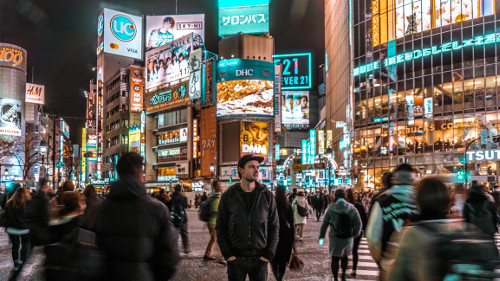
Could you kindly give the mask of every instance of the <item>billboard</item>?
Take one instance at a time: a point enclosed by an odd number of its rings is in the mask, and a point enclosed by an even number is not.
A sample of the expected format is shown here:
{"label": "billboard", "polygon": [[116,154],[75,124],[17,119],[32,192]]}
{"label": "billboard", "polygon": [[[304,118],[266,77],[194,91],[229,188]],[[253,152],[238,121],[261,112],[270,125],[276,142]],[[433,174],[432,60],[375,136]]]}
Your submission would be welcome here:
{"label": "billboard", "polygon": [[269,137],[269,124],[262,122],[241,122],[240,133],[240,156],[243,156],[247,154],[251,154],[258,155],[264,157],[264,159],[268,159]]}
{"label": "billboard", "polygon": [[0,135],[21,136],[22,130],[22,101],[18,100],[6,98],[2,98],[0,101]]}
{"label": "billboard", "polygon": [[146,42],[145,42],[147,50],[149,50],[169,43],[174,40],[186,35],[193,33],[200,35],[204,41],[205,30],[204,32],[205,24],[205,14],[189,14],[187,15],[170,15],[146,16]]}
{"label": "billboard", "polygon": [[69,138],[69,125],[63,120],[61,120],[60,129],[63,134],[68,138]]}
{"label": "billboard", "polygon": [[281,54],[273,55],[274,61],[275,64],[282,63],[282,85],[281,83],[282,90],[307,89],[312,88],[312,64],[311,53],[301,53],[299,54]]}
{"label": "billboard", "polygon": [[[142,16],[136,16],[109,9],[104,9],[103,18],[103,41],[104,47],[103,49],[105,53],[113,54],[132,58],[142,60],[142,29],[143,31],[142,22]],[[100,18],[99,16],[98,25],[98,35],[101,31],[99,25]],[[99,38],[101,36],[98,36],[98,50],[100,45]]]}
{"label": "billboard", "polygon": [[181,160],[187,160],[187,151],[188,151],[187,147],[177,147],[175,148],[170,148],[166,149],[158,150],[158,163],[165,162]]}
{"label": "billboard", "polygon": [[246,59],[230,59],[218,61],[217,74],[217,117],[253,116],[266,117],[274,117],[273,107],[274,89],[274,65],[269,62]]}
{"label": "billboard", "polygon": [[26,89],[25,102],[30,103],[32,103],[44,105],[44,98],[45,94],[43,85],[32,84],[30,83],[26,83]]}
{"label": "billboard", "polygon": [[188,129],[186,126],[185,128],[181,128],[167,131],[161,132],[158,133],[158,145],[163,145],[176,143],[183,142],[187,142],[188,138]]}
{"label": "billboard", "polygon": [[202,94],[201,89],[202,91],[202,83],[201,70],[197,70],[199,71],[192,72],[190,73],[189,84],[189,97],[191,100],[200,99]]}
{"label": "billboard", "polygon": [[158,93],[149,96],[146,100],[146,110],[148,113],[158,111],[166,107],[185,102],[189,101],[189,97],[187,91],[187,85],[183,84],[171,89]]}
{"label": "billboard", "polygon": [[130,152],[134,152],[139,153],[140,149],[141,132],[139,126],[137,126],[129,129],[128,136],[128,140],[129,144],[128,151]]}
{"label": "billboard", "polygon": [[282,91],[282,123],[286,125],[287,124],[309,124],[309,91]]}
{"label": "billboard", "polygon": [[215,107],[201,108],[200,118],[199,119],[201,123],[199,127],[201,135],[200,147],[201,157],[201,176],[207,177],[211,177],[210,164],[215,162],[217,155],[217,127],[216,112]]}
{"label": "billboard", "polygon": [[88,92],[87,97],[87,115],[86,120],[87,118],[87,128],[90,129],[95,129],[96,127],[96,93],[94,92]]}
{"label": "billboard", "polygon": [[26,50],[18,46],[6,43],[0,43],[0,67],[11,67],[22,70],[22,71],[26,72],[27,67],[27,63],[26,59],[27,55]]}
{"label": "billboard", "polygon": [[189,56],[192,48],[194,48],[193,44],[198,46],[198,42],[192,42],[192,35],[186,35],[167,44],[147,52],[146,55],[146,90],[149,90],[155,87],[161,86],[168,83],[171,84],[184,78],[188,78],[190,73],[189,62]]}
{"label": "billboard", "polygon": [[130,111],[134,112],[138,112],[142,111],[143,107],[143,70],[145,70],[141,67],[135,66],[130,66]]}
{"label": "billboard", "polygon": [[249,0],[245,1],[241,0],[219,0],[219,14],[218,18],[219,34],[221,36],[233,35],[241,32],[245,34],[262,33],[269,33],[269,0]]}

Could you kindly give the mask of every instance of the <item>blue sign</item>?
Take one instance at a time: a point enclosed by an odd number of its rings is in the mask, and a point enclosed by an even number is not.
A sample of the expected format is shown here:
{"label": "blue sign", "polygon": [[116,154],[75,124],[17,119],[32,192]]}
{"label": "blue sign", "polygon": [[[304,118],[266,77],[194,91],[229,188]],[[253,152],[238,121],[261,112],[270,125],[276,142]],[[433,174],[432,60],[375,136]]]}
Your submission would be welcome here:
{"label": "blue sign", "polygon": [[137,28],[135,24],[132,20],[132,19],[125,15],[121,14],[114,16],[111,20],[111,30],[113,35],[119,40],[123,42],[127,42],[132,41],[135,37],[137,33]]}
{"label": "blue sign", "polygon": [[280,146],[281,145],[277,144],[275,146],[275,155],[276,161],[279,161],[280,159]]}
{"label": "blue sign", "polygon": [[312,87],[312,77],[311,53],[302,53],[298,54],[283,54],[273,55],[275,65],[276,64],[281,63],[282,65],[282,85],[281,83],[282,90],[308,89]]}

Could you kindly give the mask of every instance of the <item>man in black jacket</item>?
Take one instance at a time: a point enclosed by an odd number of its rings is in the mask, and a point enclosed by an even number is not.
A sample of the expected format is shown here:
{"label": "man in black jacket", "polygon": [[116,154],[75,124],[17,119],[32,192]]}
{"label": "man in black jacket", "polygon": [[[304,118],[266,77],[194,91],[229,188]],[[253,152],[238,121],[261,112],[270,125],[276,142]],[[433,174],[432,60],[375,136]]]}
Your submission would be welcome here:
{"label": "man in black jacket", "polygon": [[116,168],[120,179],[112,184],[107,199],[102,201],[95,205],[91,214],[98,212],[96,220],[97,243],[106,255],[106,280],[168,280],[173,276],[179,257],[175,231],[170,218],[170,214],[167,207],[159,201],[148,196],[144,185],[141,181],[142,177],[142,158],[138,153],[131,152],[122,156],[118,161]]}
{"label": "man in black jacket", "polygon": [[183,247],[184,253],[188,254],[191,252],[189,240],[188,226],[187,215],[184,210],[188,207],[187,201],[188,201],[186,196],[182,195],[182,186],[178,183],[174,188],[174,192],[171,197],[171,200],[167,204],[170,211],[173,224],[175,227],[177,232],[177,236],[176,241],[178,241],[178,237],[181,236]]}
{"label": "man in black jacket", "polygon": [[233,184],[221,197],[218,210],[216,229],[217,233],[217,240],[222,254],[228,263],[228,279],[232,281],[245,280],[248,274],[250,281],[267,280],[268,272],[268,263],[274,257],[278,241],[279,229],[279,222],[274,195],[265,186],[257,182],[259,174],[259,165],[265,158],[249,154],[242,157],[238,163],[238,173],[242,183]]}

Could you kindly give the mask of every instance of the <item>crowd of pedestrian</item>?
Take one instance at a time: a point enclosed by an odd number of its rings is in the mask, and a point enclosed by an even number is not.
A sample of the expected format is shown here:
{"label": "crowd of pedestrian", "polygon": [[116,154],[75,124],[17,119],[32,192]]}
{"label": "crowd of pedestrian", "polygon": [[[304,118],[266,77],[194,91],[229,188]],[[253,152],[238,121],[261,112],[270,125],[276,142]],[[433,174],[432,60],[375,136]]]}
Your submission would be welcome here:
{"label": "crowd of pedestrian", "polygon": [[[353,256],[350,276],[357,277],[358,250],[362,237],[366,237],[371,255],[379,267],[379,280],[442,280],[459,276],[472,276],[470,280],[493,278],[500,258],[493,239],[499,222],[500,190],[490,194],[486,188],[474,181],[469,191],[463,185],[451,189],[437,178],[424,178],[415,183],[415,172],[409,164],[403,164],[382,176],[383,189],[375,193],[356,192],[351,188],[338,188],[331,192],[320,189],[311,194],[294,188],[290,194],[284,186],[278,186],[274,193],[258,181],[260,164],[264,158],[250,154],[242,157],[238,163],[239,182],[224,190],[220,181],[211,181],[211,193],[197,194],[193,203],[199,210],[199,219],[206,223],[209,242],[201,259],[203,263],[213,261],[226,266],[228,280],[268,280],[268,266],[277,281],[285,280],[287,268],[301,270],[302,263],[296,249],[296,243],[307,243],[304,239],[304,230],[309,219],[321,223],[318,242],[322,246],[328,231],[328,254],[331,258],[331,269],[334,280],[347,280],[349,256]],[[38,191],[32,191],[16,183],[0,202],[3,212],[0,217],[0,225],[6,228],[12,248],[13,269],[9,278],[16,281],[33,247],[43,247],[45,280],[168,280],[174,276],[179,258],[178,239],[182,240],[182,251],[187,254],[191,252],[186,209],[190,207],[181,184],[176,185],[171,193],[161,190],[149,195],[143,183],[142,158],[136,153],[126,153],[117,163],[118,180],[110,185],[105,194],[98,194],[94,186],[89,185],[82,191],[77,191],[71,181],[64,182],[55,193],[43,179]],[[475,266],[473,270],[458,266],[464,263]]]}

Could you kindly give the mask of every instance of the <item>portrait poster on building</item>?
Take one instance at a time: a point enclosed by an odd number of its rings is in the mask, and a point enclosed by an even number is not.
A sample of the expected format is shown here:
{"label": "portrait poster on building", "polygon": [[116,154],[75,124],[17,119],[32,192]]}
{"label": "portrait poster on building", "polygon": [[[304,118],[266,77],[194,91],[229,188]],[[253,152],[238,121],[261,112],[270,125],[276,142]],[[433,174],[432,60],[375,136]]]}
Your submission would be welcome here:
{"label": "portrait poster on building", "polygon": [[21,136],[22,132],[22,102],[19,100],[4,98],[0,100],[0,135]]}
{"label": "portrait poster on building", "polygon": [[269,135],[269,124],[262,122],[241,122],[240,133],[240,157],[249,154],[258,155],[264,157],[264,159],[268,159]]}
{"label": "portrait poster on building", "polygon": [[146,16],[146,48],[149,50],[167,44],[176,39],[185,35],[193,33],[200,35],[203,40],[204,38],[204,28],[205,14],[188,14],[186,15],[168,15]]}

